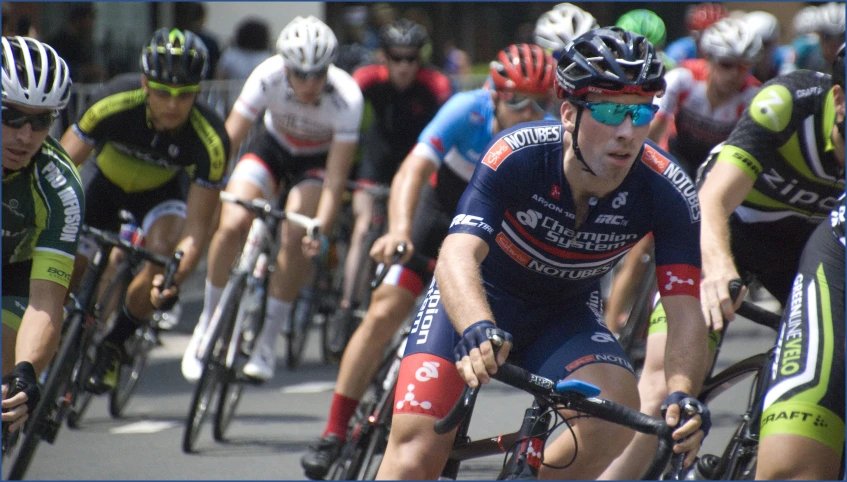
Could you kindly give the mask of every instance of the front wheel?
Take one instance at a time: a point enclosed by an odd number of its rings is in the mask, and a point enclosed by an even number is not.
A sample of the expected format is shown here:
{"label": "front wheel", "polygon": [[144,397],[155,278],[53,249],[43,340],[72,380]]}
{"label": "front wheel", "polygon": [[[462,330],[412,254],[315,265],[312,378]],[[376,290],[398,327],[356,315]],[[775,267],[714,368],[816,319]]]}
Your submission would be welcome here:
{"label": "front wheel", "polygon": [[202,357],[203,369],[195,389],[186,423],[182,446],[184,453],[192,453],[210,405],[218,387],[226,376],[225,359],[237,312],[246,281],[246,273],[237,273],[228,283],[222,295],[217,309],[210,323],[210,327],[213,331],[208,347]]}
{"label": "front wheel", "polygon": [[130,363],[121,365],[116,386],[111,392],[109,402],[109,413],[114,418],[120,418],[129,402],[138,384],[148,365],[148,352],[156,345],[150,327],[147,326],[138,330],[129,343]]}

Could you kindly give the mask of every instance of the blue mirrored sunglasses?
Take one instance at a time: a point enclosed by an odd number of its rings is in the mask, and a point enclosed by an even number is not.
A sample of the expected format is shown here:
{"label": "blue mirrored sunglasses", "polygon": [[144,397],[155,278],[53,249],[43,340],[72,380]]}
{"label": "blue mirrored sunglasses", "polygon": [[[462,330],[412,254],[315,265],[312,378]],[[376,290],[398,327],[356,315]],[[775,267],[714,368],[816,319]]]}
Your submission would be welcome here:
{"label": "blue mirrored sunglasses", "polygon": [[615,126],[620,125],[628,114],[631,118],[634,126],[638,127],[648,125],[653,119],[658,110],[658,106],[651,104],[621,104],[609,102],[605,102],[595,103],[575,100],[571,100],[570,102],[588,109],[595,120],[604,124]]}

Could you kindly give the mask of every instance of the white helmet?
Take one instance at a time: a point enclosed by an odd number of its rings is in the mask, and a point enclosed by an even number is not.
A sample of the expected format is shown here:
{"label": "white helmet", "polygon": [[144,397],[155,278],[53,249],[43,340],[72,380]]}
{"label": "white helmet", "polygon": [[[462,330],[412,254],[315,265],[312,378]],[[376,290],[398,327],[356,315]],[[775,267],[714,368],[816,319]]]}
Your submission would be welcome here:
{"label": "white helmet", "polygon": [[278,53],[283,57],[287,66],[302,72],[309,73],[318,72],[327,69],[334,59],[338,44],[335,34],[325,23],[311,15],[305,18],[299,15],[293,20],[281,31],[276,45]]}
{"label": "white helmet", "polygon": [[744,15],[743,19],[751,29],[757,33],[764,44],[778,44],[780,35],[780,27],[778,19],[770,13],[763,11],[753,11]]}
{"label": "white helmet", "polygon": [[830,2],[817,8],[817,28],[815,29],[818,33],[830,36],[837,36],[845,34],[845,3]]}
{"label": "white helmet", "polygon": [[700,38],[699,45],[701,52],[707,56],[718,58],[723,57],[742,59],[749,61],[755,61],[762,51],[762,40],[753,28],[749,27],[743,20],[728,17],[720,20],[704,30]]}
{"label": "white helmet", "polygon": [[596,19],[589,13],[570,3],[561,3],[540,16],[536,23],[535,30],[535,43],[550,51],[555,52],[563,50],[571,41],[590,30],[599,27]]}
{"label": "white helmet", "polygon": [[792,23],[795,35],[805,35],[814,33],[817,29],[818,8],[815,6],[807,6],[798,11],[793,18]]}
{"label": "white helmet", "polygon": [[71,81],[67,64],[52,47],[32,38],[24,37],[4,37],[2,39],[2,101],[35,108],[61,109],[67,105],[70,95]]}

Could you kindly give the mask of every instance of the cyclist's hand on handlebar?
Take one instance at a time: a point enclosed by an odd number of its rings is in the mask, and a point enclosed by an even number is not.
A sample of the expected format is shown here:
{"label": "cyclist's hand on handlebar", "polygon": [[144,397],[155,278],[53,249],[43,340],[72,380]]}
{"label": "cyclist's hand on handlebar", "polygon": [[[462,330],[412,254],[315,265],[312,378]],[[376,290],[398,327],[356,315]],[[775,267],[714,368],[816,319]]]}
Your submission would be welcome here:
{"label": "cyclist's hand on handlebar", "polygon": [[179,297],[179,287],[175,284],[163,291],[161,290],[162,286],[165,281],[165,276],[162,274],[156,274],[153,279],[150,295],[150,302],[156,310],[168,311],[178,302]]}
{"label": "cyclist's hand on handlebar", "polygon": [[465,329],[461,338],[454,349],[454,355],[457,369],[467,385],[473,388],[478,387],[480,383],[484,384],[490,382],[490,374],[496,373],[499,366],[505,363],[512,345],[512,336],[507,332],[496,327],[491,321],[484,320],[474,323]]}
{"label": "cyclist's hand on handlebar", "polygon": [[735,304],[731,299],[728,287],[731,280],[740,278],[736,270],[728,270],[721,273],[708,274],[701,280],[700,297],[701,307],[707,326],[717,331],[722,331],[725,319],[729,321],[735,320],[735,311],[740,305],[746,293],[746,286],[742,288]]}
{"label": "cyclist's hand on handlebar", "polygon": [[414,247],[408,235],[402,234],[397,234],[389,232],[377,239],[374,243],[369,254],[378,263],[391,264],[398,247],[401,243],[405,243],[405,254],[399,259],[399,264],[404,264],[410,260],[414,252]]}
{"label": "cyclist's hand on handlebar", "polygon": [[711,427],[711,421],[709,408],[696,399],[680,391],[669,394],[661,408],[667,424],[672,427],[678,427],[673,431],[674,446],[672,451],[676,454],[686,454],[682,467],[688,467],[693,463],[703,441]]}
{"label": "cyclist's hand on handlebar", "polygon": [[[29,362],[21,362],[16,365],[13,370],[2,379],[2,422],[12,424],[8,426],[8,432],[12,433],[21,427],[35,409],[40,398],[40,393],[34,368]],[[7,399],[12,384],[15,385],[12,396]]]}
{"label": "cyclist's hand on handlebar", "polygon": [[329,249],[329,242],[325,235],[320,234],[315,238],[313,238],[308,235],[304,236],[302,240],[303,253],[309,258],[322,257],[328,253]]}

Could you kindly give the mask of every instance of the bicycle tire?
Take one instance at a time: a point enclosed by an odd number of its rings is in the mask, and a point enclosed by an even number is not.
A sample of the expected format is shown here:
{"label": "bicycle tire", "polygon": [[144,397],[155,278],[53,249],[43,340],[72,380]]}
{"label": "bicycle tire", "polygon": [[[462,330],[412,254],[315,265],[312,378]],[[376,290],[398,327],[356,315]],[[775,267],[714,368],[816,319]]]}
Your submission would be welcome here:
{"label": "bicycle tire", "polygon": [[[379,455],[383,454],[387,443],[388,431],[393,409],[393,395],[396,379],[390,381],[386,390],[386,378],[397,371],[391,371],[396,362],[399,366],[400,360],[395,356],[399,345],[391,343],[374,377],[366,391],[348,427],[348,436],[338,460],[330,472],[332,480],[369,480],[375,477],[379,464],[373,465],[373,458],[377,451]],[[379,439],[384,439],[386,445],[380,445]],[[373,415],[375,422],[371,421]]]}
{"label": "bicycle tire", "polygon": [[109,399],[109,413],[112,418],[120,418],[134,393],[148,365],[148,355],[152,342],[148,339],[150,327],[145,327],[137,331],[130,343],[130,347],[128,351],[131,355],[131,364],[122,364],[118,376],[115,388],[111,391]]}
{"label": "bicycle tire", "polygon": [[[309,298],[299,297],[295,303],[291,315],[291,329],[286,335],[287,348],[286,353],[286,365],[288,369],[295,369],[300,365],[302,358],[308,339],[309,332],[314,323],[313,320],[318,311],[320,294],[318,290],[321,273],[315,273],[316,281],[312,287],[312,296]],[[301,303],[308,303],[303,316],[298,316]],[[325,268],[320,267],[321,270]]]}
{"label": "bicycle tire", "polygon": [[[8,464],[10,469],[6,480],[18,480],[22,479],[31,462],[40,441],[45,437],[52,440],[61,425],[63,413],[66,408],[66,403],[57,404],[59,394],[68,389],[76,362],[75,357],[81,356],[80,346],[85,326],[85,314],[78,311],[71,314],[72,318],[61,343],[58,355],[55,359],[41,394],[41,398],[32,415],[23,435],[23,439],[19,441],[18,448],[13,461]],[[45,429],[52,432],[47,436]],[[62,402],[66,397],[61,397]]]}
{"label": "bicycle tire", "polygon": [[231,332],[239,301],[246,282],[246,273],[237,273],[227,284],[219,302],[220,316],[208,347],[202,358],[203,368],[194,392],[184,431],[182,447],[184,453],[193,453],[203,423],[208,413],[209,406],[220,384],[224,365],[221,361],[222,355],[226,354],[227,339]]}
{"label": "bicycle tire", "polygon": [[368,444],[364,451],[361,466],[357,473],[356,480],[375,480],[377,473],[387,446],[390,429],[390,423],[392,416],[392,407],[390,403],[387,407],[382,407],[379,414],[388,413],[384,417],[380,417],[370,434]]}
{"label": "bicycle tire", "polygon": [[92,393],[84,389],[81,383],[89,378],[93,364],[93,359],[88,353],[79,359],[72,375],[72,383],[70,388],[71,394],[71,401],[66,416],[66,421],[69,428],[73,429],[77,429],[81,427],[81,422],[93,396]]}
{"label": "bicycle tire", "polygon": [[[238,360],[251,353],[256,341],[256,335],[260,332],[264,319],[264,310],[265,299],[255,299],[259,297],[264,298],[267,291],[264,285],[261,290],[255,290],[260,286],[252,286],[248,285],[241,298],[236,316],[241,323],[241,332],[233,335],[239,338],[233,349],[238,350],[234,355],[233,367],[222,367],[229,371],[221,385],[213,426],[213,436],[216,441],[224,441],[226,432],[233,418],[245,387],[242,382],[237,381],[237,371],[242,370],[242,364]],[[249,341],[244,339],[243,334],[248,327],[254,334]]]}

